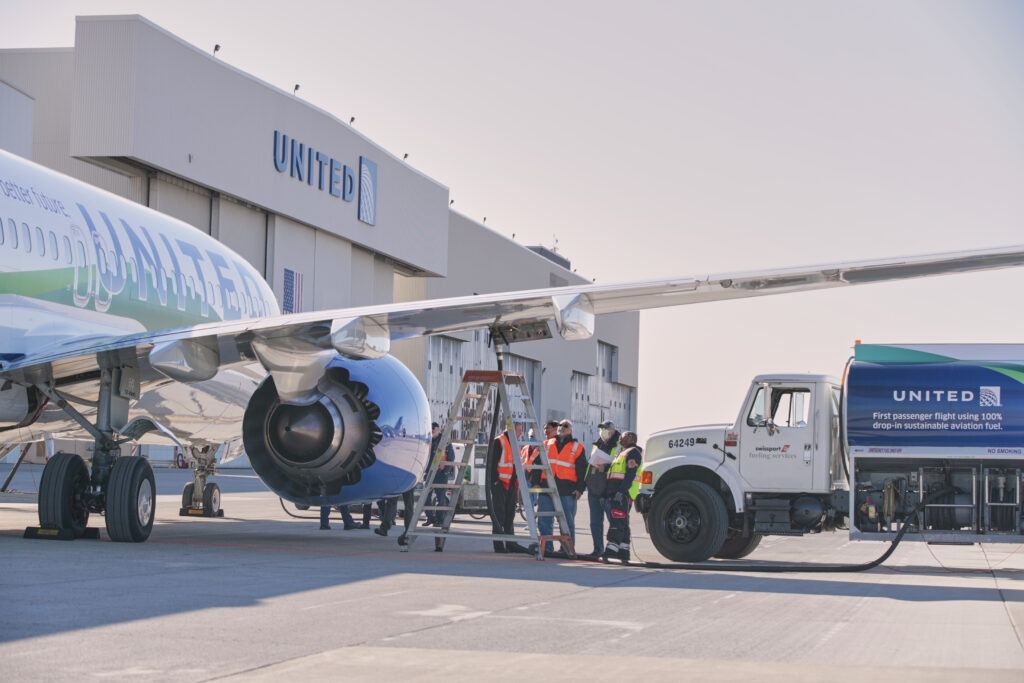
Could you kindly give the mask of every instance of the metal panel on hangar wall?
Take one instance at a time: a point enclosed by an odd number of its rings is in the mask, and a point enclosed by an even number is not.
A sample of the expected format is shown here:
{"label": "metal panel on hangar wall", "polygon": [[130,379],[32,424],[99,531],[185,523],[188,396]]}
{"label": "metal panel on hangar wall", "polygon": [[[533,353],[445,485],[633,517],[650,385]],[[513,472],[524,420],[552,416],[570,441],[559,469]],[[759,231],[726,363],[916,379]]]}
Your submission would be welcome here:
{"label": "metal panel on hangar wall", "polygon": [[267,216],[265,212],[245,206],[226,197],[216,197],[213,203],[214,217],[211,234],[243,257],[264,276],[266,275]]}
{"label": "metal panel on hangar wall", "polygon": [[[73,127],[71,155],[95,158],[124,157],[232,196],[332,234],[423,272],[442,275],[447,271],[448,189],[384,150],[333,115],[233,67],[138,16],[78,18],[76,35],[74,107],[83,124]],[[364,201],[364,177],[372,191],[372,199]]]}
{"label": "metal panel on hangar wall", "polygon": [[[69,142],[74,124],[72,110],[72,94],[75,70],[74,51],[70,48],[27,49],[0,50],[0,78],[30,96],[34,105],[31,112],[30,141],[31,148],[28,157],[37,163],[141,203],[145,203],[146,189],[145,177],[126,168],[116,172],[69,156]],[[14,123],[17,119],[4,115],[0,120],[7,126],[8,122]]]}
{"label": "metal panel on hangar wall", "polygon": [[280,216],[270,216],[268,228],[268,258],[266,279],[273,289],[279,303],[284,303],[285,287],[285,268],[301,276],[301,307],[292,312],[313,310],[313,288],[315,269],[315,251],[316,241],[314,229]]}
{"label": "metal panel on hangar wall", "polygon": [[149,206],[157,211],[177,218],[209,234],[211,230],[211,193],[205,188],[159,173],[156,177],[151,177],[149,185]]}
{"label": "metal panel on hangar wall", "polygon": [[317,310],[344,307],[351,305],[353,284],[351,274],[352,270],[353,248],[350,243],[334,235],[316,230],[314,264],[315,270],[314,305]]}

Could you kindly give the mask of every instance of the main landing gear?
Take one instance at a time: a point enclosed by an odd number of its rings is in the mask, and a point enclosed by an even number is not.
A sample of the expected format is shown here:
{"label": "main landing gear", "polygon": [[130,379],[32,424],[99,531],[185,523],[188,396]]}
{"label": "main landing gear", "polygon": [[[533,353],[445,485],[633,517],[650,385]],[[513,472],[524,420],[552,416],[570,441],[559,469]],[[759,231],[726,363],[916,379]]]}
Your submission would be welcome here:
{"label": "main landing gear", "polygon": [[[41,476],[38,510],[40,527],[27,527],[24,537],[69,540],[77,538],[98,538],[98,530],[86,527],[91,513],[104,514],[109,539],[121,542],[143,542],[150,536],[155,516],[155,480],[149,462],[141,457],[121,455],[121,444],[138,438],[147,431],[162,428],[150,419],[127,421],[129,399],[138,399],[139,378],[133,357],[124,360],[114,352],[98,354],[101,367],[95,425],[69,404],[67,398],[51,386],[36,386],[95,438],[91,474],[83,458],[73,453],[57,453],[47,463]],[[120,439],[115,433],[114,424],[120,425]]]}

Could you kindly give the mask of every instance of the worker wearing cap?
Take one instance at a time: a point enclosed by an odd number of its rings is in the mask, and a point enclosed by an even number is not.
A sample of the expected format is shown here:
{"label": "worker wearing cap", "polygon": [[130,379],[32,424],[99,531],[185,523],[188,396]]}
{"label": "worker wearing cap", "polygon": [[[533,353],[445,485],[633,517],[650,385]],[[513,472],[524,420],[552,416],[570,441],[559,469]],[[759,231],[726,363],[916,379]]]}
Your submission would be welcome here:
{"label": "worker wearing cap", "polygon": [[[487,480],[490,484],[492,511],[492,533],[498,535],[513,535],[516,497],[519,487],[515,471],[514,454],[510,437],[507,429],[492,442],[488,451],[487,464],[488,469]],[[515,552],[516,543],[493,540],[494,552],[500,553]],[[522,437],[522,423],[516,423],[515,428],[518,442]]]}
{"label": "worker wearing cap", "polygon": [[[569,534],[575,548],[575,531],[574,520],[578,501],[584,491],[587,466],[587,461],[583,445],[574,438],[572,432],[573,426],[569,420],[563,420],[558,423],[556,437],[545,442],[548,460],[555,478],[556,487],[567,522]],[[552,535],[555,520],[550,514],[538,517],[538,530],[540,535]],[[538,512],[551,512],[555,509],[550,495],[540,495],[538,503]],[[545,552],[549,552],[554,548],[550,542],[545,546]]]}
{"label": "worker wearing cap", "polygon": [[631,505],[639,490],[640,481],[639,476],[642,460],[642,449],[636,445],[637,435],[631,431],[622,432],[619,442],[621,449],[608,469],[607,476],[606,495],[610,501],[610,521],[606,547],[601,556],[604,560],[612,558],[625,562],[630,560],[630,542],[629,513]]}
{"label": "worker wearing cap", "polygon": [[593,543],[593,558],[600,556],[604,548],[604,522],[610,513],[609,500],[605,497],[606,487],[606,475],[608,468],[620,451],[619,433],[610,419],[599,424],[599,439],[593,442],[586,476],[586,485],[590,515],[590,526]]}

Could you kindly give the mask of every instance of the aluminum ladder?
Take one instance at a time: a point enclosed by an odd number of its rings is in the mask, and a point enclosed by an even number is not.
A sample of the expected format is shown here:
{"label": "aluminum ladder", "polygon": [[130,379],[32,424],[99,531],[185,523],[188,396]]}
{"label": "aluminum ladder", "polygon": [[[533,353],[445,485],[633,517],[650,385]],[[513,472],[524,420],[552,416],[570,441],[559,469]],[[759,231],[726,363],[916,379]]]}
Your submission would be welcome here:
{"label": "aluminum ladder", "polygon": [[[518,373],[484,370],[470,370],[465,373],[443,430],[438,452],[433,453],[425,484],[412,513],[412,521],[406,534],[406,544],[400,549],[406,553],[418,536],[434,536],[436,552],[443,551],[446,538],[453,536],[468,537],[491,541],[517,542],[527,538],[510,534],[496,534],[451,529],[460,495],[465,485],[465,470],[472,465],[474,446],[479,446],[475,440],[452,439],[455,424],[469,422],[471,434],[483,431],[482,421],[492,394],[496,394],[498,402],[494,409],[503,413],[513,455],[514,468],[522,498],[530,540],[537,545],[537,559],[543,559],[545,546],[548,541],[560,541],[573,557],[574,549],[566,518],[555,483],[555,479],[543,443],[535,439],[543,433],[527,390],[524,377]],[[542,516],[552,516],[558,520],[559,534],[540,537],[536,520]],[[418,520],[424,511],[441,512],[442,522],[440,527],[421,527]],[[539,511],[533,506],[531,494],[551,496],[554,510]],[[525,465],[519,455],[523,445],[538,448],[538,456],[532,465]],[[454,468],[454,476],[452,483],[434,483],[436,473],[441,466]],[[442,458],[451,443],[464,445],[460,460],[448,461]],[[433,491],[442,491],[448,494],[448,505],[427,505]],[[536,438],[519,441],[515,434],[514,424],[522,424],[526,434],[531,427]],[[520,400],[527,418],[512,418],[511,399]],[[529,472],[540,469],[545,475],[538,487],[529,487]],[[475,409],[469,406],[475,401]]]}

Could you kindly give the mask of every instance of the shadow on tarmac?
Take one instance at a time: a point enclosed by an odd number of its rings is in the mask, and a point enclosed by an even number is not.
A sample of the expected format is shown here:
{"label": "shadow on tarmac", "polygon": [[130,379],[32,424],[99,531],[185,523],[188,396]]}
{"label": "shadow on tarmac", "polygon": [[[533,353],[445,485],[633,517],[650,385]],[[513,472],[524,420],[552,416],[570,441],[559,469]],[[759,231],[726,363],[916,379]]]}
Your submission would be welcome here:
{"label": "shadow on tarmac", "polygon": [[[872,598],[918,603],[1024,602],[1024,590],[993,588],[990,583],[976,587],[882,582],[871,575],[895,573],[885,566],[847,579],[781,575],[740,575],[728,573],[726,561],[722,573],[671,571],[554,560],[539,562],[529,556],[491,553],[489,541],[450,537],[443,553],[433,552],[433,539],[420,536],[409,553],[399,552],[396,529],[385,539],[368,530],[343,531],[335,512],[332,531],[319,531],[317,521],[240,518],[231,517],[232,500],[228,497],[226,517],[219,519],[170,517],[164,499],[150,540],[142,544],[119,544],[104,539],[97,541],[52,542],[23,540],[21,534],[27,516],[25,506],[6,506],[12,513],[0,528],[0,592],[3,596],[5,618],[0,626],[0,643],[80,629],[203,610],[254,606],[269,599],[389,576],[457,576],[472,580],[559,582],[586,588],[660,588],[757,594],[783,594]],[[260,500],[238,496],[235,505],[261,511],[265,503],[280,514],[278,500],[268,495],[260,480],[250,477],[220,477],[216,480],[228,494],[260,492]],[[955,573],[992,575],[986,570],[913,566],[900,566],[896,573],[929,575]],[[173,495],[178,484],[190,479],[188,471],[180,471],[181,477],[157,475],[159,494]],[[1024,570],[999,570],[999,578],[1021,580]],[[94,515],[89,525],[103,529],[103,519]],[[747,559],[762,564],[788,564],[792,561],[760,561]],[[471,526],[482,531],[490,526],[478,521]],[[508,589],[496,582],[496,590]]]}

